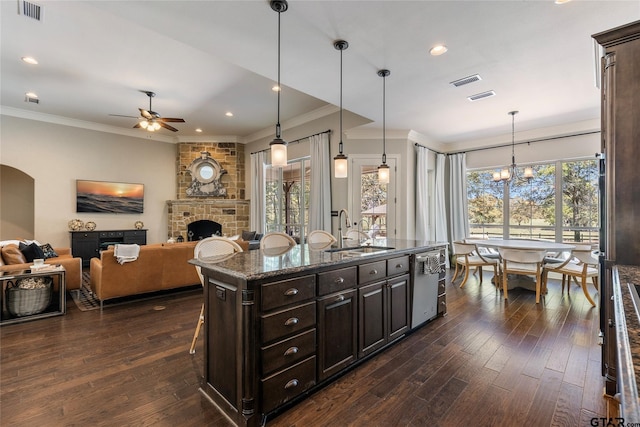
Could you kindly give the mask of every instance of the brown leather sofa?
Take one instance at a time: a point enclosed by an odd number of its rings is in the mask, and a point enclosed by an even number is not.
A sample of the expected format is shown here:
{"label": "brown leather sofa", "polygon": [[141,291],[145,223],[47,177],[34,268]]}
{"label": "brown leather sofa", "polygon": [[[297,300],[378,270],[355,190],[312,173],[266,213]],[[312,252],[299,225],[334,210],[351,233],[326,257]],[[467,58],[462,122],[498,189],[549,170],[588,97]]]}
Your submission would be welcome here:
{"label": "brown leather sofa", "polygon": [[134,261],[119,264],[114,255],[114,248],[111,247],[101,252],[100,258],[92,258],[90,262],[90,271],[91,289],[101,302],[110,299],[200,284],[200,280],[194,265],[187,263],[194,256],[194,248],[197,242],[193,242],[153,244],[140,246],[138,258]]}
{"label": "brown leather sofa", "polygon": [[[71,290],[80,289],[82,282],[82,259],[78,257],[76,259],[72,256],[70,248],[54,248],[55,252],[59,256],[45,259],[45,264],[59,264],[64,267],[66,271],[65,275],[66,279],[66,290]],[[4,271],[23,270],[28,269],[32,263],[28,262],[16,244],[8,244],[0,248],[0,272]]]}

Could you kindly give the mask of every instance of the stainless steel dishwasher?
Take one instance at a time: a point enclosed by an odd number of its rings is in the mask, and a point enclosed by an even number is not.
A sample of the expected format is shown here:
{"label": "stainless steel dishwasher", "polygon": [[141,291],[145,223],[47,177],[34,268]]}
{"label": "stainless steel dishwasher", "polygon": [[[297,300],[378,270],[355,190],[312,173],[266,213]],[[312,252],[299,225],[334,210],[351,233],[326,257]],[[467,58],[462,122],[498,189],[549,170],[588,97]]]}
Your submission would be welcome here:
{"label": "stainless steel dishwasher", "polygon": [[428,252],[412,255],[413,259],[413,274],[412,307],[411,330],[434,318],[437,316],[438,296],[438,287],[439,275],[443,268],[440,263],[440,250],[436,250]]}

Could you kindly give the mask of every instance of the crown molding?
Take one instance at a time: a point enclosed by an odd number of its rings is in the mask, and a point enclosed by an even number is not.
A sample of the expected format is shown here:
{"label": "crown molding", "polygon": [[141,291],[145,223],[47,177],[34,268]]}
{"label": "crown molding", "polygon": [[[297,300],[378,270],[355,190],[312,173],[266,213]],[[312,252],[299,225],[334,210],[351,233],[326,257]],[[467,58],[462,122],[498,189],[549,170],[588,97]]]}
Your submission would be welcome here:
{"label": "crown molding", "polygon": [[[314,120],[330,115],[339,111],[339,107],[331,104],[328,104],[324,106],[312,111],[295,117],[281,123],[281,127],[284,129],[290,129],[302,125]],[[242,138],[240,142],[247,143],[274,136],[274,127],[269,127],[255,133]]]}
{"label": "crown molding", "polygon": [[237,143],[241,142],[239,137],[234,135],[209,135],[187,136],[181,136],[176,136],[178,142],[185,143]]}
{"label": "crown molding", "polygon": [[0,106],[0,115],[4,115],[14,117],[60,125],[102,132],[115,134],[137,138],[157,141],[169,143],[177,143],[178,139],[174,136],[169,136],[148,132],[144,132],[134,129],[125,129],[113,126],[106,125],[75,119],[44,113],[29,111],[6,106]]}
{"label": "crown molding", "polygon": [[[382,140],[383,137],[381,128],[369,127],[359,127],[361,128],[356,128],[343,132],[347,135],[348,139],[355,140],[360,140],[364,139],[373,140]],[[409,130],[391,130],[387,129],[385,135],[385,139],[408,139],[411,131]]]}

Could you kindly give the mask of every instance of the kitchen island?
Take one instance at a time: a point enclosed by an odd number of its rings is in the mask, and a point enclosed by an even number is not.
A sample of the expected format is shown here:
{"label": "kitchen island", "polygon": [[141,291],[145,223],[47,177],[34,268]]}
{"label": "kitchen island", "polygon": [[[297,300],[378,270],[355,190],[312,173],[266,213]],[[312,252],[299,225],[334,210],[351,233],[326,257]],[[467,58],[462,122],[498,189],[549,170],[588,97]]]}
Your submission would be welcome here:
{"label": "kitchen island", "polygon": [[245,252],[189,261],[201,267],[204,277],[205,325],[203,393],[237,425],[246,426],[264,425],[268,419],[343,374],[347,370],[382,351],[404,336],[411,328],[413,286],[416,276],[430,272],[437,280],[432,298],[434,318],[447,312],[444,283],[445,243],[390,239],[378,239],[371,245],[342,248],[307,245],[297,245],[287,251],[277,249]]}

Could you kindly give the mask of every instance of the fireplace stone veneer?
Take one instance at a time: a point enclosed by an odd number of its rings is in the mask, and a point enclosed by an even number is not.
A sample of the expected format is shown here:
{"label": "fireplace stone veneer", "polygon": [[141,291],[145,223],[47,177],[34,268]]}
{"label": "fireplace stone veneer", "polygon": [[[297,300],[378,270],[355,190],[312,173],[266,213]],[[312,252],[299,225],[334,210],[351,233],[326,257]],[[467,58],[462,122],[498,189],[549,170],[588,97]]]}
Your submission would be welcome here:
{"label": "fireplace stone veneer", "polygon": [[249,200],[233,200],[223,199],[199,200],[181,199],[167,201],[168,207],[168,238],[177,238],[181,236],[187,241],[187,228],[190,223],[201,220],[210,220],[219,223],[222,227],[223,233],[228,236],[239,234],[244,230],[249,230]]}

